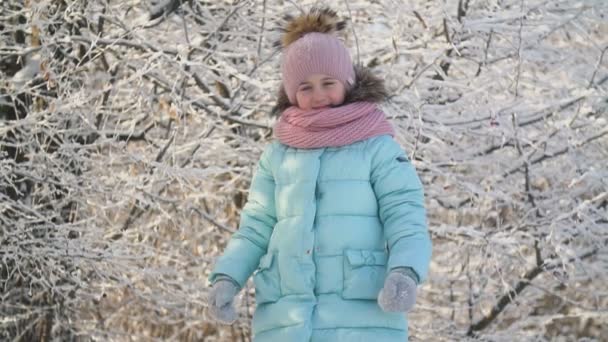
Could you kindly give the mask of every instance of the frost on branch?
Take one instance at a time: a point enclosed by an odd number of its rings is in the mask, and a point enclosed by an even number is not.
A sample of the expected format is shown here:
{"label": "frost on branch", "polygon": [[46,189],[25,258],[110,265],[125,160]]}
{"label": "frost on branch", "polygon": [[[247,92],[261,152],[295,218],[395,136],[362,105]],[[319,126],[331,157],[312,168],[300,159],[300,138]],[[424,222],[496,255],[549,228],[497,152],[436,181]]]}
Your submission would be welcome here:
{"label": "frost on branch", "polygon": [[[0,340],[68,340],[87,335],[100,340],[250,340],[250,320],[255,303],[250,286],[238,301],[240,318],[233,327],[218,327],[205,314],[206,275],[236,227],[256,161],[270,135],[275,118],[269,115],[279,86],[278,55],[271,45],[277,38],[275,19],[298,11],[294,4],[274,1],[42,1],[4,1],[0,24],[0,265]],[[473,340],[511,341],[515,340],[598,339],[607,327],[605,284],[607,273],[608,142],[607,103],[608,71],[606,9],[603,1],[462,1],[351,1],[334,5],[339,14],[350,19],[347,41],[356,60],[383,77],[392,96],[385,108],[424,183],[434,251],[430,280],[421,288],[418,304],[409,317],[411,339],[428,341]],[[297,4],[306,9],[316,2],[304,1]]]}

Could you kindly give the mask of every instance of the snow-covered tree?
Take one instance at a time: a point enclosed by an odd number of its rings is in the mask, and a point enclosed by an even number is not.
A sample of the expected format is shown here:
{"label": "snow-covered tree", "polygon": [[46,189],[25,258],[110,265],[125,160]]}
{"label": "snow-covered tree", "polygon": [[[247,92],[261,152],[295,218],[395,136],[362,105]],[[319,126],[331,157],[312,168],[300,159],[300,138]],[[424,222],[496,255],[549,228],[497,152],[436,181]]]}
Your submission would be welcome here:
{"label": "snow-covered tree", "polygon": [[257,158],[271,137],[272,111],[280,80],[276,28],[281,17],[317,5],[330,5],[349,21],[346,40],[357,62],[368,66],[385,79],[391,98],[384,108],[424,182],[434,251],[430,279],[421,289],[418,304],[410,316],[411,340],[438,341],[469,340],[597,340],[607,335],[608,229],[608,4],[603,0],[364,1],[318,2],[231,0],[217,1],[7,0],[0,4],[0,312],[0,340],[121,340],[248,341],[254,300],[251,286],[239,299],[240,320],[230,328],[210,322],[204,310],[208,271],[236,227]]}

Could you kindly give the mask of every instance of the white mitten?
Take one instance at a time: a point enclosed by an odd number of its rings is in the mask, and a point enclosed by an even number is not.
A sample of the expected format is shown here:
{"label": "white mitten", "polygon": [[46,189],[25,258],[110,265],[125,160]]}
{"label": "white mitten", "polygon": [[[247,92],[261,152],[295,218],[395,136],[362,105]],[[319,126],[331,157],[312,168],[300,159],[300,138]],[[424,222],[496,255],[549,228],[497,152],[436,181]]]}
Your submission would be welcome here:
{"label": "white mitten", "polygon": [[416,299],[416,290],[417,286],[416,282],[412,277],[409,269],[403,268],[398,268],[391,271],[385,280],[384,287],[380,292],[378,298],[378,305],[386,312],[407,312],[414,306]]}
{"label": "white mitten", "polygon": [[215,320],[223,324],[231,324],[235,322],[237,318],[237,315],[233,304],[234,298],[239,291],[239,289],[231,278],[226,276],[221,276],[212,286],[207,298],[207,302],[210,316]]}

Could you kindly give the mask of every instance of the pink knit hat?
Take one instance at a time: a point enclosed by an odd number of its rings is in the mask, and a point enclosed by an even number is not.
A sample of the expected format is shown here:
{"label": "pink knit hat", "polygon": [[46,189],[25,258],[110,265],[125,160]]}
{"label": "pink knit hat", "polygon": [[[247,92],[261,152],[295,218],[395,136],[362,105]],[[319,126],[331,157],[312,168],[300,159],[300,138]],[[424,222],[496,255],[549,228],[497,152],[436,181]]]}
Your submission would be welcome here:
{"label": "pink knit hat", "polygon": [[355,73],[350,54],[342,41],[332,32],[337,32],[344,27],[345,23],[339,21],[335,12],[328,9],[314,9],[309,13],[294,19],[285,31],[283,39],[284,52],[281,67],[283,86],[291,104],[296,104],[296,92],[299,85],[311,75],[316,73],[328,75],[342,82],[347,90],[355,81]]}

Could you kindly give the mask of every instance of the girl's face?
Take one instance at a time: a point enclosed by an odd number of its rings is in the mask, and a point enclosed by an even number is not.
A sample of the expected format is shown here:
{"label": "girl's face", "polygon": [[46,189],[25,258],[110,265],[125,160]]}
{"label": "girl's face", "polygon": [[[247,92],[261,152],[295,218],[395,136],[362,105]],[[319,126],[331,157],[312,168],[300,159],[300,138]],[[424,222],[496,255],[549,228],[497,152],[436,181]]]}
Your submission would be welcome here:
{"label": "girl's face", "polygon": [[313,74],[300,84],[297,89],[296,94],[297,105],[300,109],[305,110],[319,109],[339,105],[343,103],[345,95],[345,87],[339,80],[323,74]]}

